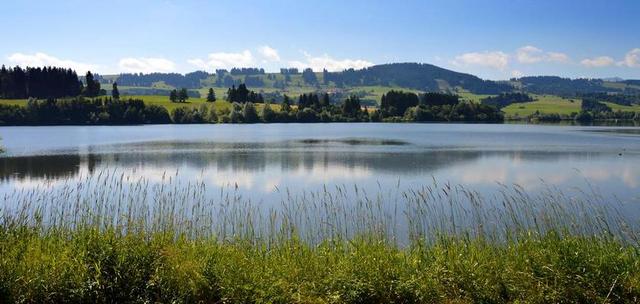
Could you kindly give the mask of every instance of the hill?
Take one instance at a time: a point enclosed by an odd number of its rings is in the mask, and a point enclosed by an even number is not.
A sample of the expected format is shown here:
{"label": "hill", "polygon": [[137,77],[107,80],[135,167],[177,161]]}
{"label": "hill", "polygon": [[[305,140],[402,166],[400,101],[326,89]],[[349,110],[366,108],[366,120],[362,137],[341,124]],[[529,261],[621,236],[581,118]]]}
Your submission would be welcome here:
{"label": "hill", "polygon": [[184,87],[190,89],[197,89],[204,86],[221,87],[228,87],[242,83],[246,83],[249,87],[285,90],[292,87],[331,88],[339,88],[343,89],[352,87],[371,86],[397,87],[422,91],[449,91],[461,89],[477,94],[497,94],[513,90],[512,85],[506,82],[500,82],[485,80],[473,75],[453,71],[429,64],[409,63],[393,63],[374,66],[358,70],[351,69],[339,72],[317,72],[311,77],[304,76],[307,71],[301,73],[296,69],[284,69],[279,73],[266,73],[261,69],[247,69],[217,70],[215,74],[199,71],[183,75],[174,73],[129,74],[107,75],[100,78],[105,84],[117,81],[121,86],[161,88],[157,86]]}

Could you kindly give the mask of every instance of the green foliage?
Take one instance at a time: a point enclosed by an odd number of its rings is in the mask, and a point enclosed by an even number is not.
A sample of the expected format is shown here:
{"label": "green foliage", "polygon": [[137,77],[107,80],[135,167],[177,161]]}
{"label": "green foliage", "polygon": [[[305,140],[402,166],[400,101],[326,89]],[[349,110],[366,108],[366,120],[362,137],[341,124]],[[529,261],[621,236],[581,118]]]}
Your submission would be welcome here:
{"label": "green foliage", "polygon": [[179,107],[174,109],[171,114],[172,121],[177,124],[191,124],[206,123],[211,122],[215,123],[216,121],[211,120],[210,110],[204,105],[198,109],[197,108],[183,107]]}
{"label": "green foliage", "polygon": [[112,93],[112,98],[118,100],[120,98],[120,94],[117,85],[118,84],[114,82],[112,86],[112,90],[111,95]]}
{"label": "green foliage", "polygon": [[267,123],[274,122],[278,121],[278,115],[272,108],[270,104],[271,103],[266,103],[262,109],[260,115],[263,121]]}
{"label": "green foliage", "polygon": [[[399,91],[391,91],[382,97],[381,104],[384,104],[379,115],[381,120],[390,122],[407,121],[425,122],[436,121],[502,122],[504,118],[503,114],[494,107],[473,102],[461,101],[459,97],[455,95],[436,93],[425,93],[418,101],[418,96],[412,93],[406,93]],[[403,108],[402,117],[399,114]]]}
{"label": "green foliage", "polygon": [[178,102],[178,94],[177,89],[176,91],[175,89],[171,91],[169,97],[170,101],[176,103],[174,102]]}
{"label": "green foliage", "polygon": [[181,88],[177,95],[178,99],[178,101],[182,103],[186,102],[189,98],[189,96],[186,88]]}
{"label": "green foliage", "polygon": [[297,112],[296,118],[298,122],[308,123],[312,123],[320,121],[317,112],[311,108],[306,108],[302,110]]}
{"label": "green foliage", "polygon": [[253,91],[249,90],[246,85],[243,83],[236,88],[235,85],[228,89],[227,96],[227,101],[233,102],[244,103],[248,102],[255,103],[261,103],[265,101],[262,95]]}
{"label": "green foliage", "polygon": [[611,108],[605,104],[594,99],[588,98],[584,98],[582,101],[581,106],[581,110],[583,111],[604,112],[611,112]]}
{"label": "green foliage", "polygon": [[259,122],[259,119],[257,111],[253,103],[249,102],[248,102],[243,105],[242,114],[243,118],[243,122],[248,123],[254,123]]}
{"label": "green foliage", "polygon": [[216,100],[216,96],[214,91],[213,88],[209,88],[206,100],[208,102],[215,102]]}
{"label": "green foliage", "polygon": [[0,98],[11,99],[25,99],[30,97],[39,98],[58,98],[79,96],[82,92],[82,83],[78,78],[76,72],[70,69],[53,67],[28,67],[24,69],[19,67],[11,68],[7,68],[3,65],[0,69]]}
{"label": "green foliage", "polygon": [[166,109],[159,107],[147,107],[142,100],[135,99],[117,100],[106,98],[87,99],[82,97],[67,99],[49,99],[45,100],[29,99],[25,107],[0,105],[0,124],[13,125],[64,125],[119,124],[170,123]]}
{"label": "green foliage", "polygon": [[83,94],[87,97],[95,97],[101,94],[101,86],[98,80],[95,80],[93,74],[89,71],[87,71],[87,73],[85,77],[85,83],[86,83]]}
{"label": "green foliage", "polygon": [[244,122],[243,111],[242,106],[238,103],[234,102],[232,105],[231,110],[228,115],[228,122],[233,123],[240,123]]}
{"label": "green foliage", "polygon": [[385,114],[385,116],[400,116],[404,114],[408,108],[417,106],[419,102],[418,96],[415,93],[392,90],[382,95],[380,104],[380,108]]}
{"label": "green foliage", "polygon": [[350,118],[358,118],[362,112],[360,101],[360,99],[356,96],[353,95],[344,100],[344,101],[342,105],[342,113],[345,117]]}

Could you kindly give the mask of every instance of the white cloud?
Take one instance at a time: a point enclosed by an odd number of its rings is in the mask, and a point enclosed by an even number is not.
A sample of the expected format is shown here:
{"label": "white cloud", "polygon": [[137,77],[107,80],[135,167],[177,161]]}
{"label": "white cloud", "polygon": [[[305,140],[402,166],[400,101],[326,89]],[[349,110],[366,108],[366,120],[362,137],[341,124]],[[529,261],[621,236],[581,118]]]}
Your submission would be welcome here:
{"label": "white cloud", "polygon": [[640,48],[635,48],[627,53],[625,56],[624,60],[618,63],[618,65],[630,67],[640,67]]}
{"label": "white cloud", "polygon": [[202,69],[215,69],[220,68],[229,69],[235,67],[250,67],[255,66],[255,61],[252,53],[248,49],[238,53],[234,53],[222,52],[212,53],[208,55],[207,59],[201,59],[197,58],[188,60],[187,62]]}
{"label": "white cloud", "polygon": [[589,58],[585,59],[580,62],[583,66],[590,67],[590,68],[595,67],[604,67],[609,66],[615,63],[614,59],[608,56],[599,56],[601,57]]}
{"label": "white cloud", "polygon": [[10,63],[14,65],[19,65],[24,67],[28,66],[35,67],[52,66],[70,68],[83,75],[85,72],[90,70],[95,71],[98,67],[97,65],[78,62],[72,60],[62,59],[44,53],[38,52],[34,54],[15,53],[7,57]]}
{"label": "white cloud", "polygon": [[570,60],[569,56],[563,53],[557,52],[548,52],[547,55],[547,61],[565,63],[570,61]]}
{"label": "white cloud", "polygon": [[190,59],[186,61],[188,62],[188,63],[200,69],[205,70],[209,68],[209,67],[205,61],[201,59]]}
{"label": "white cloud", "polygon": [[516,55],[517,60],[521,63],[536,63],[541,61],[544,60],[544,55],[542,50],[533,46],[525,46],[518,49]]}
{"label": "white cloud", "polygon": [[322,56],[315,57],[305,52],[305,61],[289,61],[289,66],[295,67],[300,69],[309,68],[315,71],[320,71],[326,69],[333,72],[337,71],[341,71],[352,68],[355,69],[360,69],[368,67],[373,65],[373,63],[362,59],[335,59],[326,54]]}
{"label": "white cloud", "polygon": [[278,52],[277,50],[266,45],[258,48],[258,51],[266,61],[280,61],[280,57]]}
{"label": "white cloud", "polygon": [[516,52],[516,58],[520,63],[527,64],[531,64],[541,62],[554,62],[565,63],[570,61],[568,56],[566,54],[558,52],[545,52],[541,49],[534,46],[529,45],[519,48]]}
{"label": "white cloud", "polygon": [[461,67],[472,66],[479,66],[492,68],[496,69],[503,70],[508,66],[509,61],[509,57],[506,53],[499,51],[494,51],[492,52],[475,52],[467,53],[457,56],[452,62],[453,65]]}
{"label": "white cloud", "polygon": [[512,70],[511,75],[513,76],[511,77],[519,78],[525,75],[524,74],[524,73],[518,70]]}
{"label": "white cloud", "polygon": [[140,72],[144,73],[161,72],[171,72],[175,71],[175,63],[167,59],[161,58],[149,58],[145,57],[137,58],[132,58],[130,57],[121,59],[118,64],[119,68],[127,72]]}

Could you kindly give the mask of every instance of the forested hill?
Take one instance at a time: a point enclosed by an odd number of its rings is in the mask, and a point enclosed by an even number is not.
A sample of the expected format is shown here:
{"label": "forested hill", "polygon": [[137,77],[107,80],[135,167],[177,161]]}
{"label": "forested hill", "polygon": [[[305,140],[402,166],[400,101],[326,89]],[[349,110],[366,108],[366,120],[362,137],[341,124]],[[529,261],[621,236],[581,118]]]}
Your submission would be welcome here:
{"label": "forested hill", "polygon": [[426,91],[441,91],[457,87],[465,89],[478,94],[498,94],[504,92],[512,91],[512,86],[507,83],[503,83],[481,79],[473,75],[452,71],[429,64],[409,63],[393,63],[389,64],[378,65],[359,70],[350,69],[342,72],[328,73],[330,80],[338,84],[343,84],[352,86],[363,85],[379,85],[388,86],[390,85]]}
{"label": "forested hill", "polygon": [[628,95],[640,95],[640,80],[613,81],[598,79],[573,79],[554,76],[529,76],[503,81],[484,80],[474,75],[453,71],[430,64],[418,63],[392,63],[373,66],[359,70],[351,69],[339,72],[315,71],[308,69],[301,71],[295,68],[283,69],[278,73],[266,73],[262,68],[236,68],[229,70],[219,69],[211,73],[200,71],[185,74],[171,73],[129,74],[112,75],[98,78],[103,83],[117,82],[121,86],[141,88],[170,89],[176,88],[199,89],[210,87],[226,88],[243,83],[250,87],[259,89],[268,88],[284,91],[297,88],[303,91],[312,88],[321,91],[336,87],[350,89],[367,86],[395,87],[426,92],[458,92],[465,90],[471,93],[498,95],[502,93],[519,92],[567,97],[581,96],[585,94],[604,93],[620,93]]}
{"label": "forested hill", "polygon": [[568,97],[585,94],[598,93],[617,93],[636,94],[640,93],[640,83],[636,80],[629,80],[617,82],[611,82],[600,79],[591,79],[581,78],[575,79],[563,78],[555,76],[529,76],[510,80],[514,85],[524,91],[536,94],[548,94]]}
{"label": "forested hill", "polygon": [[291,85],[292,75],[301,75],[305,85],[334,85],[340,87],[373,86],[393,86],[424,91],[450,91],[456,89],[464,89],[476,94],[497,94],[510,91],[514,88],[507,82],[498,82],[481,79],[473,75],[452,71],[429,64],[411,63],[393,63],[373,66],[368,68],[357,70],[351,69],[339,72],[316,71],[316,74],[308,70],[300,72],[296,69],[282,69],[287,73],[267,73],[262,69],[246,69],[218,70],[214,73],[210,73],[199,71],[183,75],[175,73],[129,74],[115,75],[109,78],[121,85],[127,86],[148,87],[156,83],[161,82],[174,87],[183,87],[191,89],[196,89],[200,87],[200,82],[210,78],[212,84],[219,87],[227,87],[241,83],[254,87],[272,87],[280,88]]}

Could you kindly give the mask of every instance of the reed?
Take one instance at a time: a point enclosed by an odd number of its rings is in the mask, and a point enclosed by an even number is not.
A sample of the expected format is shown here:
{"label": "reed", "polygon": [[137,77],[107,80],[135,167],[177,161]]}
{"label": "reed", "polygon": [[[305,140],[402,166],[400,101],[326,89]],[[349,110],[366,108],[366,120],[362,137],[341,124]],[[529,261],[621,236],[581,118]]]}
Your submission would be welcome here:
{"label": "reed", "polygon": [[461,185],[433,182],[412,190],[383,189],[370,193],[357,186],[328,186],[319,191],[280,190],[280,201],[257,203],[245,198],[236,187],[211,188],[201,182],[185,182],[166,172],[159,183],[116,171],[105,171],[55,185],[42,184],[30,190],[18,190],[4,196],[0,205],[0,303],[138,303],[161,302],[184,303],[397,303],[624,303],[640,301],[640,266],[637,223],[629,221],[592,189],[571,197],[552,187],[538,195],[531,195],[519,186],[498,186],[497,195],[486,197]]}

